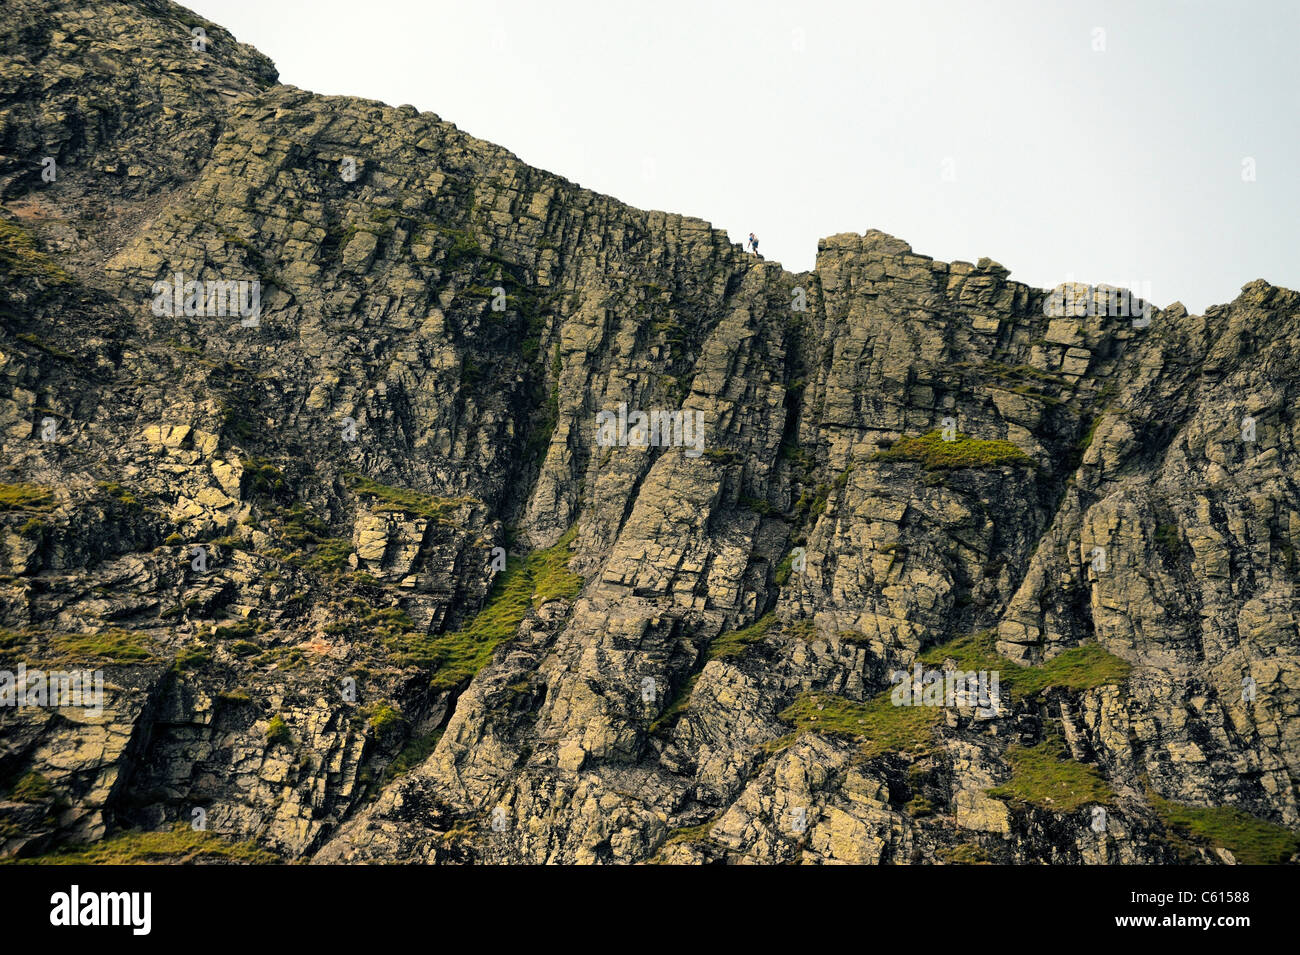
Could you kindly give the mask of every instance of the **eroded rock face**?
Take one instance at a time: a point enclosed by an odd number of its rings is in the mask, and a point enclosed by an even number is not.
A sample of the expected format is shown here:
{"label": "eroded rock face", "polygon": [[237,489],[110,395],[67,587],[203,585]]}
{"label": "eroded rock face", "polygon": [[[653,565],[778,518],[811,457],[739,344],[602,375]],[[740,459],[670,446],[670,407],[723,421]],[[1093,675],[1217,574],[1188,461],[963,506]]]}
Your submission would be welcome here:
{"label": "eroded rock face", "polygon": [[[1297,293],[1253,281],[1235,302],[1193,317],[1177,304],[1142,321],[1096,309],[1069,315],[993,261],[938,263],[879,231],[824,238],[811,274],[754,259],[700,219],[633,209],[537,169],[427,113],[278,86],[271,64],[220,29],[165,1],[80,5],[13,0],[0,111],[1,270],[0,435],[5,451],[0,537],[0,665],[102,668],[110,685],[102,712],[0,707],[0,841],[9,855],[203,818],[212,832],[313,861],[540,862],[1232,862],[1232,849],[1175,824],[1170,805],[1239,813],[1269,823],[1274,844],[1299,827],[1296,426]],[[995,707],[890,708],[894,671],[960,666],[971,633],[1008,678]],[[675,442],[608,444],[598,414],[672,413]],[[257,300],[208,294],[186,314],[187,282],[256,284]],[[1061,769],[1041,791],[1018,774],[1031,758]]]}

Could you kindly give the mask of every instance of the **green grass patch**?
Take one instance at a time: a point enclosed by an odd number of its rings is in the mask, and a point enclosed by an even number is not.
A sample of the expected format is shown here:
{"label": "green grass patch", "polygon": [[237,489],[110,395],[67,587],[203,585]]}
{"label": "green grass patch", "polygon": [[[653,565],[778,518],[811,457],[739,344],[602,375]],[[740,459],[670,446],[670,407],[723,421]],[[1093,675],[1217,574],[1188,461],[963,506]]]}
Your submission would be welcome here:
{"label": "green grass patch", "polygon": [[407,633],[395,635],[387,641],[403,663],[436,667],[432,684],[435,689],[451,689],[468,680],[488,662],[498,645],[513,637],[529,610],[549,600],[574,598],[580,593],[584,580],[568,569],[571,543],[576,533],[576,524],[550,548],[533,552],[522,558],[508,558],[506,569],[498,575],[484,607],[461,629],[432,636]]}
{"label": "green grass patch", "polygon": [[443,734],[443,728],[439,728],[431,733],[409,741],[384,772],[383,779],[384,784],[408,772],[425,761],[432,754]]}
{"label": "green grass patch", "polygon": [[983,847],[973,844],[967,843],[941,849],[937,854],[940,859],[949,864],[965,865],[984,864],[989,864],[990,860],[988,853]]}
{"label": "green grass patch", "polygon": [[1154,534],[1154,540],[1160,553],[1169,562],[1177,561],[1182,555],[1185,548],[1179,527],[1175,524],[1159,523],[1156,528]]}
{"label": "green grass patch", "polygon": [[698,673],[690,677],[677,695],[668,706],[649,726],[649,732],[653,734],[672,726],[688,708],[695,685],[699,677]]}
{"label": "green grass patch", "polygon": [[16,783],[10,794],[10,798],[16,801],[27,803],[43,803],[49,801],[55,797],[55,791],[47,778],[36,772],[29,772]]}
{"label": "green grass patch", "polygon": [[118,663],[133,663],[147,661],[154,657],[154,646],[147,634],[111,628],[99,632],[86,634],[59,634],[52,637],[49,642],[50,648],[71,658],[96,658]]}
{"label": "green grass patch", "polygon": [[1282,826],[1256,817],[1234,807],[1193,807],[1171,802],[1153,794],[1148,794],[1149,801],[1165,825],[1184,837],[1230,850],[1239,863],[1254,865],[1281,864],[1287,862],[1300,848],[1300,840],[1296,833]]}
{"label": "green grass patch", "polygon": [[34,278],[46,284],[65,284],[72,281],[71,275],[40,250],[33,235],[13,220],[0,217],[0,268],[13,277]]}
{"label": "green grass patch", "polygon": [[1014,444],[1004,440],[982,440],[959,434],[951,441],[944,441],[938,429],[919,436],[904,436],[888,448],[877,453],[872,460],[879,461],[919,461],[926,470],[947,470],[969,468],[994,468],[1004,466],[1033,467],[1034,461]]}
{"label": "green grass patch", "polygon": [[660,846],[660,851],[673,845],[694,843],[711,840],[711,830],[718,820],[716,818],[695,825],[682,827],[672,830]]}
{"label": "green grass patch", "polygon": [[1030,697],[1050,688],[1059,687],[1077,692],[1105,685],[1122,684],[1129,676],[1131,665],[1095,643],[1070,648],[1040,666],[1021,666],[996,653],[994,631],[981,631],[931,649],[921,656],[921,661],[928,667],[939,667],[948,657],[955,661],[957,669],[971,671],[987,670],[999,672],[999,692],[1010,690],[1013,697]]}
{"label": "green grass patch", "polygon": [[18,630],[0,629],[0,659],[8,659],[17,656],[17,652],[26,648],[34,641],[38,639],[48,639],[49,634],[42,634],[37,631],[24,629]]}
{"label": "green grass patch", "polygon": [[794,506],[794,514],[796,518],[801,520],[810,515],[814,520],[822,515],[827,505],[830,489],[827,484],[821,483],[812,488],[804,488]]}
{"label": "green grass patch", "polygon": [[782,749],[800,735],[809,732],[825,735],[861,739],[861,755],[870,758],[890,753],[905,752],[920,754],[928,751],[933,739],[933,730],[943,711],[941,707],[917,706],[894,706],[888,690],[864,703],[831,694],[810,692],[800,694],[792,705],[778,715],[780,719],[795,726],[795,733],[769,744],[769,750]]}
{"label": "green grass patch", "polygon": [[780,446],[778,454],[780,460],[792,464],[798,470],[809,473],[816,463],[814,457],[800,447],[792,440],[788,440]]}
{"label": "green grass patch", "polygon": [[807,641],[817,640],[820,635],[813,620],[805,618],[788,623],[785,627],[785,631],[794,637]]}
{"label": "green grass patch", "polygon": [[1075,449],[1080,460],[1090,447],[1095,437],[1101,423],[1105,416],[1104,411],[1095,415],[1089,423],[1087,428],[1076,444]]}
{"label": "green grass patch", "polygon": [[220,640],[242,640],[256,636],[267,628],[252,621],[245,619],[217,626],[213,632],[213,638]]}
{"label": "green grass patch", "polygon": [[446,248],[449,264],[454,268],[466,259],[476,259],[483,255],[483,251],[476,238],[473,234],[465,230],[447,228],[437,230],[450,240]]}
{"label": "green grass patch", "polygon": [[18,534],[23,537],[35,540],[40,538],[50,529],[50,525],[46,522],[33,516],[23,523],[18,529]]}
{"label": "green grass patch", "polygon": [[761,642],[775,622],[775,614],[769,613],[749,626],[739,630],[728,631],[721,634],[713,641],[709,647],[707,659],[731,659],[741,656],[752,645]]}
{"label": "green grass patch", "polygon": [[212,661],[212,653],[209,648],[197,644],[184,646],[178,653],[173,662],[174,667],[180,671],[189,671],[201,669]]}
{"label": "green grass patch", "polygon": [[332,538],[319,539],[314,550],[295,563],[307,571],[318,574],[333,574],[340,573],[347,567],[352,551],[352,543],[349,538]]}
{"label": "green grass patch", "polygon": [[1003,784],[987,790],[987,795],[1013,803],[1036,806],[1062,813],[1071,812],[1090,804],[1112,805],[1114,798],[1109,786],[1095,767],[1072,759],[1061,740],[1053,737],[1031,747],[1012,745],[1006,751],[1006,758],[1012,769],[1012,778]]}
{"label": "green grass patch", "polygon": [[240,460],[244,470],[243,477],[246,492],[250,495],[274,496],[287,490],[287,483],[282,469],[262,458],[249,456]]}
{"label": "green grass patch", "polygon": [[456,511],[463,506],[474,502],[474,498],[464,497],[456,498],[440,497],[408,489],[389,486],[355,473],[349,473],[346,477],[354,493],[373,502],[372,509],[378,512],[397,512],[409,516],[418,516],[441,522],[447,522]]}
{"label": "green grass patch", "polygon": [[14,860],[17,864],[64,865],[116,865],[211,862],[215,863],[272,864],[280,861],[276,856],[255,846],[251,841],[239,842],[226,841],[213,833],[193,830],[191,826],[182,822],[167,830],[152,832],[128,831],[87,846],[63,848],[43,856]]}
{"label": "green grass patch", "polygon": [[533,583],[533,600],[536,605],[555,599],[572,599],[580,593],[584,582],[582,577],[569,571],[568,566],[571,555],[571,545],[578,529],[574,524],[553,547],[531,553],[525,560],[525,565]]}
{"label": "green grass patch", "polygon": [[298,502],[286,509],[282,509],[274,516],[279,535],[299,549],[289,552],[279,551],[277,557],[290,564],[321,576],[327,576],[342,573],[347,566],[352,552],[352,544],[350,538],[330,536],[330,529],[326,523],[313,513],[302,503]]}
{"label": "green grass patch", "polygon": [[117,481],[111,482],[99,481],[96,485],[98,489],[117,502],[127,507],[135,507],[140,505],[140,501],[132,491]]}
{"label": "green grass patch", "polygon": [[380,733],[403,724],[405,720],[400,711],[387,702],[381,702],[371,708],[367,720],[368,724],[376,733]]}
{"label": "green grass patch", "polygon": [[926,798],[922,796],[916,796],[904,806],[905,811],[914,818],[921,818],[930,816],[935,814],[935,808],[931,802]]}
{"label": "green grass patch", "polygon": [[793,573],[793,563],[796,557],[793,550],[786,554],[776,569],[774,576],[775,583],[779,586],[785,586],[788,582]]}
{"label": "green grass patch", "polygon": [[401,636],[414,628],[414,623],[406,612],[397,606],[379,608],[371,607],[363,598],[350,597],[341,602],[330,602],[331,615],[349,615],[350,619],[340,620],[323,626],[323,633],[328,636],[353,638],[358,632],[383,641],[388,641]]}
{"label": "green grass patch", "polygon": [[16,483],[14,484],[0,484],[0,512],[21,511],[43,511],[52,508],[55,502],[53,489],[29,483]]}
{"label": "green grass patch", "polygon": [[268,747],[280,744],[288,745],[292,738],[289,727],[281,715],[277,714],[269,721],[266,732],[266,740]]}

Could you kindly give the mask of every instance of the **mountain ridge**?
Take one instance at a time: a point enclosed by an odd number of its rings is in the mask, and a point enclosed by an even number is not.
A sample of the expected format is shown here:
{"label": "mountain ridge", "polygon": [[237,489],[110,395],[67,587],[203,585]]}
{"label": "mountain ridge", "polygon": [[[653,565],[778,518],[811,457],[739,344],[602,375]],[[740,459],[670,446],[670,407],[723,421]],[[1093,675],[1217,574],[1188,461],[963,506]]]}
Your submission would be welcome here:
{"label": "mountain ridge", "polygon": [[[537,169],[425,112],[278,86],[273,64],[220,29],[163,0],[97,6],[21,0],[3,35],[9,93],[0,98],[4,481],[2,663],[94,666],[109,675],[104,714],[0,707],[0,831],[5,855],[34,858],[68,845],[137,846],[136,834],[204,820],[204,833],[302,861],[545,862],[1283,862],[1295,856],[1300,645],[1296,622],[1295,293],[1258,280],[1202,316],[1152,307],[1145,328],[1107,306],[1068,315],[994,261],[939,263],[880,231],[822,238],[812,273],[755,259],[701,219],[636,209]],[[896,671],[1000,668],[1007,692],[990,715],[964,706],[886,707]],[[259,315],[166,316],[151,310],[153,284],[179,273],[191,281],[258,282]],[[601,445],[596,415],[619,408],[701,414],[705,447]]]}

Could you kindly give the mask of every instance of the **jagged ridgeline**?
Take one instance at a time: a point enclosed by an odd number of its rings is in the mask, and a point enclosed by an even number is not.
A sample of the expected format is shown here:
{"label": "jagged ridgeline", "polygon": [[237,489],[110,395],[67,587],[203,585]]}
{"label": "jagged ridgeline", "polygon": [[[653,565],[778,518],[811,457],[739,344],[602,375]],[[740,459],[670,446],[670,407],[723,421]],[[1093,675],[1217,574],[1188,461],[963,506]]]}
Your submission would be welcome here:
{"label": "jagged ridgeline", "polygon": [[12,860],[636,862],[1284,862],[1296,853],[1300,636],[1297,632],[1297,293],[1257,281],[1205,315],[1162,309],[1060,308],[1063,295],[1018,284],[994,261],[938,263],[879,231],[824,238],[810,274],[756,259],[700,219],[634,209],[538,169],[426,112],[279,86],[273,65],[218,26],[163,0],[93,4],[9,0],[0,29],[0,429],[0,852]]}

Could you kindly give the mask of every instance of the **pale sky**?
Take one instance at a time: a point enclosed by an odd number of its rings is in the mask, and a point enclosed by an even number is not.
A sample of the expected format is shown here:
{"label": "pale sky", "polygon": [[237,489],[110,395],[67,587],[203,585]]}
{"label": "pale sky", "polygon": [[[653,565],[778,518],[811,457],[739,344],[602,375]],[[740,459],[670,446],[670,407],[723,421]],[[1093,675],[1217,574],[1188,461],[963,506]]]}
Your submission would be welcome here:
{"label": "pale sky", "polygon": [[275,60],[283,82],[311,90],[413,105],[514,152],[524,161],[631,204],[704,218],[740,243],[753,230],[766,257],[794,271],[812,268],[820,236],[878,228],[941,260],[995,258],[1020,281],[1047,288],[1066,280],[1133,287],[1162,308],[1178,299],[1194,311],[1231,300],[1253,278],[1300,289],[1295,227],[1300,220],[1300,4],[1292,0],[859,0],[855,2],[676,0],[457,0],[190,0],[188,5]]}

